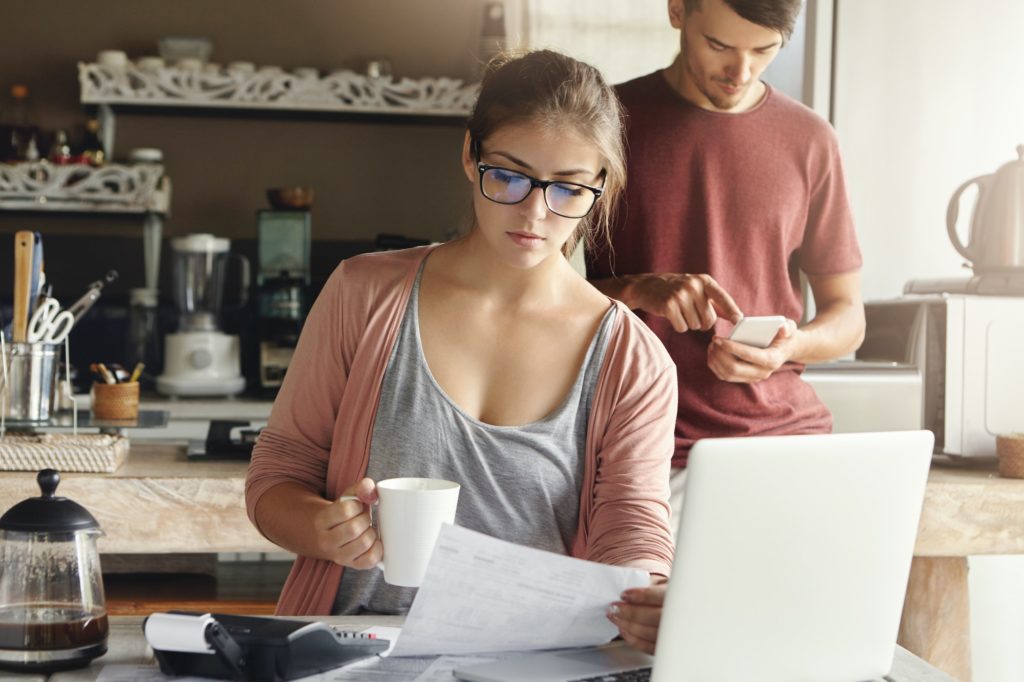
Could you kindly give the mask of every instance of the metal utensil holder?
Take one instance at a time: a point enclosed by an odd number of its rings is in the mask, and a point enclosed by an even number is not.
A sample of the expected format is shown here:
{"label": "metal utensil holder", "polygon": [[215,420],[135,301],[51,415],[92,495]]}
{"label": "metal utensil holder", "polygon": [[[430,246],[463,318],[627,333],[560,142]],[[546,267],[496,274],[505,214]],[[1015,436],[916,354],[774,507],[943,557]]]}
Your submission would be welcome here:
{"label": "metal utensil holder", "polygon": [[[70,383],[70,343],[66,336],[63,343],[65,367],[65,381],[60,382],[58,357],[59,347],[48,344],[12,344],[9,350],[3,331],[0,330],[0,401],[0,440],[5,436],[8,407],[15,399],[22,402],[17,419],[42,423],[49,419],[54,396],[55,381],[72,405],[72,419],[73,433],[77,436],[77,406]],[[15,353],[15,345],[27,351],[23,354]],[[24,362],[15,363],[15,358],[23,358]]]}

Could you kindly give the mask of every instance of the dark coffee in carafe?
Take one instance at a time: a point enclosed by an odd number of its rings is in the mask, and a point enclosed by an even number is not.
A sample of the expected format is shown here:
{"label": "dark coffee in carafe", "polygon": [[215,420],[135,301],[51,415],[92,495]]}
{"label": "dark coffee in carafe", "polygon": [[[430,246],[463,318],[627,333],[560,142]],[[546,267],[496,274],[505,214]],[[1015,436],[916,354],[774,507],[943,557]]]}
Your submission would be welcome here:
{"label": "dark coffee in carafe", "polygon": [[75,649],[100,643],[107,637],[109,627],[107,617],[103,615],[93,618],[78,613],[76,617],[68,618],[74,614],[61,613],[58,619],[51,622],[15,622],[4,617],[4,613],[0,610],[0,649],[43,649],[48,650]]}

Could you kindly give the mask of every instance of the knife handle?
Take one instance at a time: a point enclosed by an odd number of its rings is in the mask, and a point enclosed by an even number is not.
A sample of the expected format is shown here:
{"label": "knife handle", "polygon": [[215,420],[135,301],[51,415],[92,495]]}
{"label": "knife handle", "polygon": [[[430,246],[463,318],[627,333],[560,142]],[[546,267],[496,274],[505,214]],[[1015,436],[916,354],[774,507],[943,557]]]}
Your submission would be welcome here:
{"label": "knife handle", "polygon": [[27,341],[27,333],[31,291],[31,282],[33,265],[34,233],[30,231],[19,231],[15,233],[14,263],[14,298],[13,307],[12,338],[15,343],[23,343]]}

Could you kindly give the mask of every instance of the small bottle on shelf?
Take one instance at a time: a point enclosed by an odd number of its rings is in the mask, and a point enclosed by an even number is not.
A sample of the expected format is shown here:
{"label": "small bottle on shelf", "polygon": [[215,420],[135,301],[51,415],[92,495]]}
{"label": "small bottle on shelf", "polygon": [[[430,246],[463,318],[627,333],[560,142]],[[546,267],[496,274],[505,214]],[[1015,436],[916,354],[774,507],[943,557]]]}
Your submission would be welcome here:
{"label": "small bottle on shelf", "polygon": [[32,131],[29,137],[23,154],[20,160],[31,163],[40,160],[40,155],[36,132]]}
{"label": "small bottle on shelf", "polygon": [[[35,125],[35,121],[30,101],[28,87],[22,84],[14,84],[10,88],[11,103],[9,117],[10,138],[9,143],[14,157],[9,160],[21,161],[29,161],[38,160],[38,130]],[[34,153],[35,159],[29,158]]]}
{"label": "small bottle on shelf", "polygon": [[99,124],[98,120],[94,118],[89,118],[86,123],[85,130],[82,141],[81,154],[82,160],[90,165],[98,167],[104,164],[106,160],[106,156],[105,151],[99,136]]}
{"label": "small bottle on shelf", "polygon": [[48,157],[51,162],[57,165],[66,165],[72,162],[71,148],[65,131],[61,129],[56,131],[53,141],[51,145]]}

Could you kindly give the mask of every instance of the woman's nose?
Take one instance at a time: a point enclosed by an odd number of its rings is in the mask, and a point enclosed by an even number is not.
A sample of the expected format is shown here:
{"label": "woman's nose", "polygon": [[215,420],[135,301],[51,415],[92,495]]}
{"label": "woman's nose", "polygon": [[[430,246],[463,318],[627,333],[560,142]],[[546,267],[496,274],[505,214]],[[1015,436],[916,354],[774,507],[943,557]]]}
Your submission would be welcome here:
{"label": "woman's nose", "polygon": [[520,204],[522,214],[526,217],[532,220],[541,220],[547,216],[548,210],[544,195],[544,191],[538,187],[534,187],[530,193]]}

